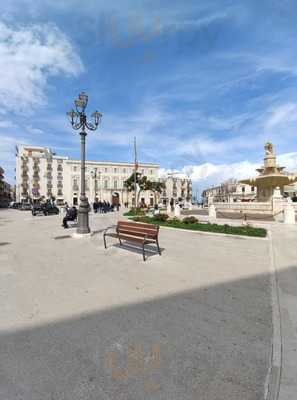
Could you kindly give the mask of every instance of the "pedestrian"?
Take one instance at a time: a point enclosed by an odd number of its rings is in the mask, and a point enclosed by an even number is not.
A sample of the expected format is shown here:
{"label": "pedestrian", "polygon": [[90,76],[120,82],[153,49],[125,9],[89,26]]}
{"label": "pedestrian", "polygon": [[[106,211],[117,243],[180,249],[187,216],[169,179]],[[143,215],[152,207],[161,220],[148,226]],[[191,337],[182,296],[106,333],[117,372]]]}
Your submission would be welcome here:
{"label": "pedestrian", "polygon": [[68,210],[65,217],[63,218],[63,222],[62,227],[63,225],[64,229],[68,228],[68,221],[75,221],[77,217],[77,210],[75,206],[74,206],[69,209]]}

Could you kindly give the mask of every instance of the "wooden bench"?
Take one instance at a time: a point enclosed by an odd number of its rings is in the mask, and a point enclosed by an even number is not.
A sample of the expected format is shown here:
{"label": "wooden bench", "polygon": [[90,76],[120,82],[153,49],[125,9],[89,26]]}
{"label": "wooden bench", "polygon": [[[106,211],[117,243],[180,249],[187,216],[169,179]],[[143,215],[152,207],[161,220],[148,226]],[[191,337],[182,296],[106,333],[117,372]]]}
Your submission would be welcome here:
{"label": "wooden bench", "polygon": [[[104,244],[105,248],[107,248],[106,241],[106,236],[113,237],[119,239],[120,245],[122,245],[122,240],[139,243],[142,245],[143,260],[146,261],[145,246],[147,244],[155,243],[156,244],[159,255],[161,255],[161,251],[159,245],[158,237],[159,231],[159,226],[151,224],[143,223],[139,223],[127,221],[119,221],[116,225],[109,227],[105,229],[103,234]],[[114,229],[113,233],[108,231]]]}

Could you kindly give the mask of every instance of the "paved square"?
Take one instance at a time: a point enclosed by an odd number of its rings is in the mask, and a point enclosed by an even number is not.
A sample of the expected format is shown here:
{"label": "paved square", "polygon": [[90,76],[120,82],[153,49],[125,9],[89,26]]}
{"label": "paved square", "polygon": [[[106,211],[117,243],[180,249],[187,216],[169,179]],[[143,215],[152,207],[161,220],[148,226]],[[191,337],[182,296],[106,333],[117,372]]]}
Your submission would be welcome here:
{"label": "paved square", "polygon": [[163,256],[153,255],[144,263],[139,252],[119,248],[115,240],[109,239],[109,249],[104,250],[101,230],[120,218],[119,214],[91,215],[91,226],[97,233],[88,239],[67,238],[75,229],[64,230],[61,226],[61,216],[32,217],[30,213],[16,210],[0,210],[0,217],[0,399],[11,400],[102,400],[181,399],[218,400],[257,400],[263,398],[270,357],[272,328],[269,271],[268,240],[219,236],[165,229],[160,231],[160,244],[163,249]]}

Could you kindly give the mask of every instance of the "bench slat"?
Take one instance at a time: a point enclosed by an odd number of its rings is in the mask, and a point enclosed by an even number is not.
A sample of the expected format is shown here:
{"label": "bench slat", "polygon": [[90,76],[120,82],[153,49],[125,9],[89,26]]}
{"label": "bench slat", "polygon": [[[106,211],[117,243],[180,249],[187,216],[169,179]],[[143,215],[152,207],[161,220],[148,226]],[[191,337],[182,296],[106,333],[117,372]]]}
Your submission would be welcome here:
{"label": "bench slat", "polygon": [[132,227],[132,228],[137,226],[137,227],[145,229],[148,229],[156,231],[160,230],[158,225],[143,223],[134,222],[124,221],[119,221],[118,223],[118,227],[123,226]]}
{"label": "bench slat", "polygon": [[132,228],[134,229],[123,227],[117,229],[118,233],[129,233],[138,236],[144,236],[146,235],[150,237],[154,238],[158,236],[158,232],[151,231],[142,229],[138,229]]}

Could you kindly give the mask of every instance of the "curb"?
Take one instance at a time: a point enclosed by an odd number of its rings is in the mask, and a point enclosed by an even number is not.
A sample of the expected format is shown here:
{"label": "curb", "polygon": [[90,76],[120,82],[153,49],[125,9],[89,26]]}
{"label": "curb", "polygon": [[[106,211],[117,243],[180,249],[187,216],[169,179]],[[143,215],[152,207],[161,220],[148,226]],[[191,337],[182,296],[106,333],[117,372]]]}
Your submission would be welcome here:
{"label": "curb", "polygon": [[271,348],[271,363],[269,371],[267,376],[265,388],[265,400],[277,400],[279,397],[281,377],[282,367],[282,332],[280,308],[279,291],[277,277],[277,269],[275,264],[275,260],[273,246],[273,241],[271,232],[269,230],[268,235],[270,241],[269,245],[270,269],[271,291],[272,311],[273,333]]}

